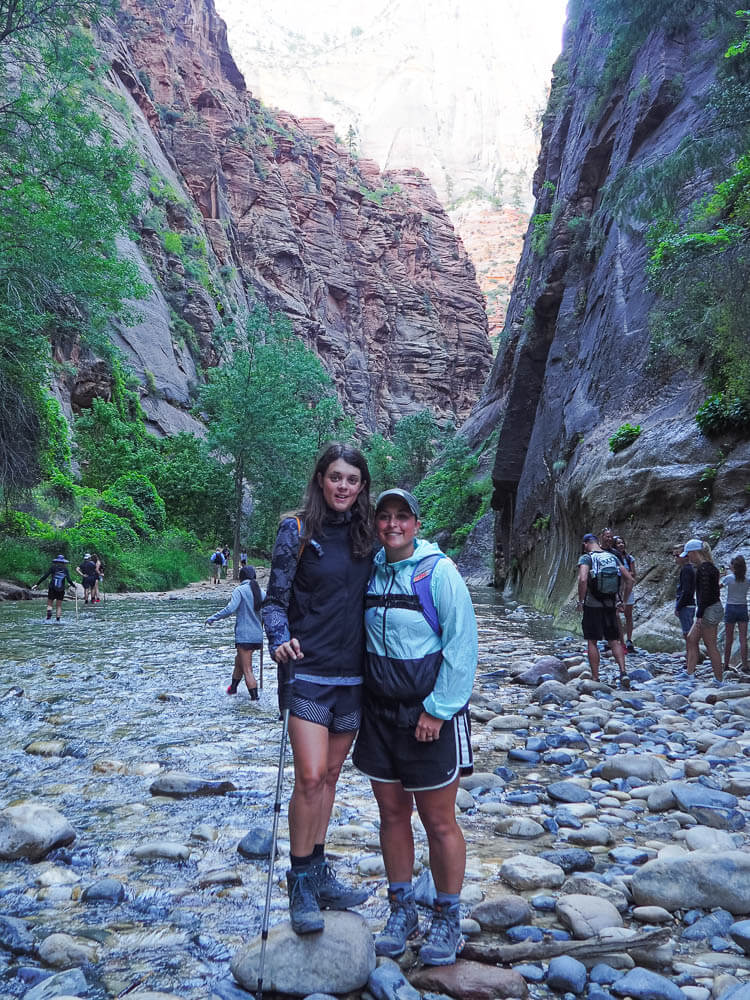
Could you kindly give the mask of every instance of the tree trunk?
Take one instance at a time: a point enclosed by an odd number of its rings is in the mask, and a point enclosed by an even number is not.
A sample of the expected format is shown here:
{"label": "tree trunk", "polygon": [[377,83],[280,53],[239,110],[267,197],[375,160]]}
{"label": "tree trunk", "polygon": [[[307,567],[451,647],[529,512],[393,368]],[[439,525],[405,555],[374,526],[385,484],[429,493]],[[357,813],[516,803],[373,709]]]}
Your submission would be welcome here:
{"label": "tree trunk", "polygon": [[235,497],[235,503],[233,533],[232,560],[232,580],[237,580],[239,576],[239,554],[241,550],[240,536],[241,532],[244,473],[244,461],[241,457],[236,460],[234,481]]}

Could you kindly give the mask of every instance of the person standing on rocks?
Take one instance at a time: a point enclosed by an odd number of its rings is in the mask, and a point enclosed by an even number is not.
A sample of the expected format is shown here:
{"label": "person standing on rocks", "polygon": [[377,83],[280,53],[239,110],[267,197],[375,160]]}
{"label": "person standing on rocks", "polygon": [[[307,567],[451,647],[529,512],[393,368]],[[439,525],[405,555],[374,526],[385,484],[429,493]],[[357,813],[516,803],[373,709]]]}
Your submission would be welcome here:
{"label": "person standing on rocks", "polygon": [[717,641],[718,626],[725,614],[720,599],[720,577],[718,569],[713,563],[710,547],[700,539],[690,539],[685,545],[681,556],[688,559],[696,569],[696,617],[687,637],[687,660],[686,669],[688,677],[694,677],[699,653],[699,645],[702,638],[712,664],[715,683],[722,684],[723,667]]}
{"label": "person standing on rocks", "polygon": [[369,470],[364,456],[355,448],[335,442],[325,450],[317,462],[299,513],[282,519],[274,546],[268,591],[261,613],[272,657],[279,666],[280,703],[289,708],[289,734],[294,760],[294,786],[289,805],[289,822],[291,865],[287,878],[291,926],[298,935],[323,930],[321,908],[344,909],[364,903],[369,894],[338,881],[326,860],[324,845],[339,773],[360,725],[364,654],[364,597],[371,569],[373,537]]}
{"label": "person standing on rocks", "polygon": [[679,619],[683,635],[686,642],[686,654],[687,652],[687,637],[694,622],[695,616],[695,579],[696,569],[682,553],[682,546],[677,546],[673,551],[675,561],[680,570],[675,602],[675,614]]}
{"label": "person standing on rocks", "polygon": [[407,939],[418,932],[418,919],[412,881],[415,854],[411,818],[415,802],[427,835],[436,899],[432,923],[418,956],[425,965],[452,965],[462,947],[459,901],[465,870],[466,844],[454,814],[459,778],[473,769],[468,706],[477,664],[477,626],[470,595],[454,564],[434,545],[417,537],[420,526],[418,500],[409,492],[391,488],[378,497],[375,515],[376,534],[383,547],[377,554],[366,600],[367,655],[362,723],[352,761],[371,781],[380,814],[380,841],[389,887],[390,915],[383,931],[374,939],[377,955],[396,957],[404,952]]}
{"label": "person standing on rocks", "polygon": [[214,552],[210,558],[211,567],[212,567],[213,582],[215,585],[219,583],[224,558],[221,547],[217,546]]}
{"label": "person standing on rocks", "polygon": [[737,555],[730,561],[731,571],[720,580],[721,585],[727,587],[727,598],[724,617],[725,631],[724,670],[728,670],[732,649],[735,623],[738,631],[742,673],[748,673],[748,651],[747,646],[748,614],[747,595],[750,588],[750,583],[747,579],[746,562],[742,555]]}
{"label": "person standing on rocks", "polygon": [[60,554],[55,557],[49,570],[32,586],[31,590],[36,590],[45,579],[50,578],[48,589],[46,620],[51,621],[53,605],[56,605],[56,623],[60,625],[61,619],[62,602],[65,595],[66,583],[71,586],[76,586],[69,575],[68,566],[68,560]]}
{"label": "person standing on rocks", "polygon": [[209,617],[206,621],[206,625],[211,626],[217,621],[236,614],[235,631],[235,642],[236,652],[233,672],[227,694],[236,695],[238,685],[244,676],[245,681],[251,700],[259,700],[258,687],[252,668],[253,652],[262,649],[263,635],[260,617],[262,602],[266,593],[257,585],[254,567],[244,567],[245,574],[239,586],[234,589],[229,602],[222,610]]}
{"label": "person standing on rocks", "polygon": [[599,682],[600,655],[597,642],[605,638],[619,667],[620,681],[623,687],[630,687],[625,665],[625,656],[617,618],[617,605],[622,603],[619,592],[624,579],[624,599],[628,597],[634,579],[625,566],[611,553],[603,550],[594,534],[588,533],[583,536],[584,553],[578,561],[578,609],[582,611],[582,631],[587,643],[587,653],[593,680]]}
{"label": "person standing on rocks", "polygon": [[[633,584],[627,597],[622,603],[625,622],[625,634],[626,638],[625,649],[627,653],[635,653],[635,648],[632,641],[633,625],[633,610],[635,602],[634,587],[636,577],[635,558],[627,552],[626,544],[623,538],[616,535],[613,540],[614,553],[628,570],[633,578]],[[623,638],[623,630],[620,624],[620,637]]]}

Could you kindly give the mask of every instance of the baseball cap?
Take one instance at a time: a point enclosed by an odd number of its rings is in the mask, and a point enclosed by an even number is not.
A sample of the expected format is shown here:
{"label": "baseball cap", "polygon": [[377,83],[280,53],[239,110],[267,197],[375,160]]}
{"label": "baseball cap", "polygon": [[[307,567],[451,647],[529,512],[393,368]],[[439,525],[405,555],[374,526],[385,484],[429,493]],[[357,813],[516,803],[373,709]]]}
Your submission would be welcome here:
{"label": "baseball cap", "polygon": [[392,497],[396,497],[404,501],[415,516],[419,519],[420,513],[419,504],[415,496],[409,492],[398,488],[393,488],[382,492],[377,498],[375,506],[376,511],[387,498]]}
{"label": "baseball cap", "polygon": [[588,533],[584,535],[582,540],[583,544],[590,542],[598,542],[597,536],[592,533]]}
{"label": "baseball cap", "polygon": [[702,540],[694,538],[689,540],[685,545],[680,557],[685,558],[688,552],[702,550],[703,546]]}

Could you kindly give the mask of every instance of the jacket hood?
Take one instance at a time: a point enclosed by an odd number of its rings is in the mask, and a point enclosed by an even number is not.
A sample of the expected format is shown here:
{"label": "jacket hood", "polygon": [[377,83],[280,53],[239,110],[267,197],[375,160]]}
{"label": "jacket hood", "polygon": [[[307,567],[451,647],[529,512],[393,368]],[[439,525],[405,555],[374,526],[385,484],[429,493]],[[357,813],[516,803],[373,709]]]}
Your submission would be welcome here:
{"label": "jacket hood", "polygon": [[381,547],[374,557],[374,561],[377,566],[382,566],[389,565],[394,568],[399,568],[415,564],[427,556],[436,553],[441,553],[442,551],[438,545],[423,539],[416,539],[414,553],[407,558],[393,563],[388,564],[386,558],[385,549]]}

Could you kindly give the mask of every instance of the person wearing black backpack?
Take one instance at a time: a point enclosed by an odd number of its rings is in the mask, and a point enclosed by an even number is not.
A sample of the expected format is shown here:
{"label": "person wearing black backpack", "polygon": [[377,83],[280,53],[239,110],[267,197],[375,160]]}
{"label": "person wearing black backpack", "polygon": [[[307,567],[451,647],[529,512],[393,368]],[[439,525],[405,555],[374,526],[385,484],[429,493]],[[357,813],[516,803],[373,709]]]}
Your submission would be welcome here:
{"label": "person wearing black backpack", "polygon": [[75,586],[68,572],[68,560],[61,554],[55,557],[49,570],[32,586],[31,590],[36,590],[45,579],[50,578],[48,589],[46,621],[51,620],[53,606],[56,602],[56,623],[60,624],[62,604],[65,594],[66,585]]}
{"label": "person wearing black backpack", "polygon": [[633,585],[633,576],[613,554],[603,550],[594,534],[588,533],[583,536],[584,554],[579,558],[577,586],[578,598],[577,608],[582,611],[582,631],[587,643],[587,653],[593,680],[598,682],[600,661],[598,641],[602,639],[606,640],[618,665],[621,685],[626,688],[631,685],[626,671],[624,647],[620,639],[619,627],[617,619],[617,607],[626,599]]}

